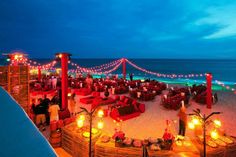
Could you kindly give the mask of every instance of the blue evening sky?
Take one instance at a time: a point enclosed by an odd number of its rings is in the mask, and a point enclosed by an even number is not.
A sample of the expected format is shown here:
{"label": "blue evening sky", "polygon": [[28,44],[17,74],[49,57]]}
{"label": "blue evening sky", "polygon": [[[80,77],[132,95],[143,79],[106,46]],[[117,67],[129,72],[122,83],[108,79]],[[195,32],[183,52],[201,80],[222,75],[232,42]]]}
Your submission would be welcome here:
{"label": "blue evening sky", "polygon": [[70,52],[74,58],[118,58],[122,57],[133,58],[191,58],[236,59],[236,0],[0,0],[0,49],[1,53],[8,52],[15,50],[21,50],[29,54],[30,57],[51,58],[54,53],[63,51]]}

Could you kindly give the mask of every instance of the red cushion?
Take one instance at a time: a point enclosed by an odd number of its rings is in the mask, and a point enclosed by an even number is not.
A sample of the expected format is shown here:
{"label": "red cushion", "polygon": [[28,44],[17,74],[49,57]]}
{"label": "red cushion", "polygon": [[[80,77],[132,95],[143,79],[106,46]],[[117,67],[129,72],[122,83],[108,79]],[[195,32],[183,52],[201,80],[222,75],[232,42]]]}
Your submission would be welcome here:
{"label": "red cushion", "polygon": [[135,103],[133,104],[135,111],[139,112],[138,103]]}
{"label": "red cushion", "polygon": [[120,100],[120,96],[118,95],[116,95],[115,98],[115,100]]}
{"label": "red cushion", "polygon": [[70,113],[68,109],[67,109],[63,111],[60,111],[59,114],[59,119],[63,119],[68,118],[70,117]]}
{"label": "red cushion", "polygon": [[88,96],[90,97],[82,98],[81,97],[80,102],[87,104],[89,104],[93,102],[94,98],[94,96]]}
{"label": "red cushion", "polygon": [[127,98],[125,98],[124,103],[127,104],[128,104],[129,99]]}
{"label": "red cushion", "polygon": [[108,115],[108,109],[105,109],[104,112],[104,117],[107,117]]}
{"label": "red cushion", "polygon": [[124,121],[129,119],[134,118],[140,115],[140,112],[135,112],[134,113],[127,115],[118,117],[120,118],[118,119]]}
{"label": "red cushion", "polygon": [[142,113],[146,112],[145,111],[145,104],[140,104],[139,107],[139,111]]}
{"label": "red cushion", "polygon": [[124,101],[126,97],[127,96],[122,95],[120,98],[120,101]]}
{"label": "red cushion", "polygon": [[134,100],[132,101],[132,105],[134,105],[138,103],[136,102],[138,101]]}
{"label": "red cushion", "polygon": [[57,121],[53,120],[55,121],[50,122],[50,131],[56,131],[57,129]]}
{"label": "red cushion", "polygon": [[93,92],[92,95],[93,96],[95,97],[100,96],[100,92]]}
{"label": "red cushion", "polygon": [[57,123],[57,127],[60,128],[61,128],[65,125],[64,124],[63,120],[59,120]]}
{"label": "red cushion", "polygon": [[123,107],[123,106],[127,106],[127,104],[123,102],[119,101],[117,104]]}
{"label": "red cushion", "polygon": [[110,114],[110,115],[113,119],[117,119],[117,118],[119,115],[119,113],[117,109],[115,108],[113,108]]}
{"label": "red cushion", "polygon": [[64,118],[64,125],[67,125],[71,123],[72,122],[70,118],[66,118],[65,120]]}

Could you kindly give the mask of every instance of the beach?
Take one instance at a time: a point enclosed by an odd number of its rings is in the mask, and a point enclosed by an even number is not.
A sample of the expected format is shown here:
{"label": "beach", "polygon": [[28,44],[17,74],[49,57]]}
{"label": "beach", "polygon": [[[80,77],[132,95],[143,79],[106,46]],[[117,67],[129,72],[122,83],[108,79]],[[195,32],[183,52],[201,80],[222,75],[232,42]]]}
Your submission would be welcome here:
{"label": "beach", "polygon": [[[101,130],[106,134],[113,136],[115,128],[121,128],[125,133],[127,137],[142,139],[153,137],[157,138],[162,136],[166,127],[166,120],[170,120],[171,129],[176,136],[178,133],[178,116],[177,118],[178,111],[165,109],[164,107],[160,105],[161,95],[155,97],[155,99],[151,101],[142,102],[146,107],[146,111],[138,117],[127,120],[122,122],[118,124],[114,122],[112,118],[108,116],[104,118],[104,128]],[[212,112],[216,111],[217,112],[222,112],[222,114],[213,116],[212,119],[220,119],[222,122],[222,127],[228,135],[236,136],[236,127],[235,123],[236,119],[235,112],[236,114],[236,106],[235,104],[236,100],[236,96],[233,92],[217,91],[212,91],[217,93],[219,98],[218,102],[212,106],[212,109],[207,109],[205,105],[196,103],[196,102],[190,99],[189,105],[187,105],[186,110],[187,113],[192,113],[192,110],[198,108],[201,110],[201,113],[208,115]],[[75,98],[77,107],[77,112],[80,112],[80,107],[84,107],[90,110],[91,108],[91,104],[84,104],[80,102],[81,98],[89,97],[87,96],[80,96],[78,94]],[[188,136],[192,136],[193,131],[187,128],[186,135]],[[35,96],[32,98],[38,98],[41,96]],[[115,95],[110,95],[110,97],[115,97]],[[163,94],[168,92],[166,89]],[[121,94],[124,95],[129,96],[129,94]],[[103,93],[100,94],[103,96]]]}
{"label": "beach", "polygon": [[[138,117],[127,120],[120,123],[114,123],[114,120],[110,116],[104,117],[104,127],[102,130],[103,134],[110,136],[114,134],[116,128],[120,129],[124,132],[126,137],[129,137],[133,139],[141,139],[156,138],[160,138],[163,136],[166,126],[166,120],[170,120],[170,130],[176,137],[178,133],[178,119],[177,115],[178,111],[165,109],[164,107],[160,105],[161,95],[155,97],[154,101],[141,102],[146,105],[146,111]],[[202,114],[208,115],[212,112],[223,112],[219,115],[214,115],[211,120],[218,119],[222,122],[222,128],[225,132],[227,136],[228,135],[236,137],[236,127],[235,123],[236,119],[235,112],[236,114],[236,106],[235,104],[236,100],[236,96],[233,92],[219,91],[213,91],[217,92],[219,100],[217,103],[213,105],[211,109],[207,109],[205,105],[197,103],[191,99],[189,104],[186,109],[187,113],[192,113],[192,110],[198,108],[200,109]],[[79,107],[84,107],[90,110],[90,104],[84,104],[80,102],[80,98],[88,97],[86,96],[79,96],[77,95],[75,99],[77,106],[77,111],[80,111]],[[61,156],[65,157],[70,156],[63,148],[59,147],[60,148],[55,148],[56,152]],[[186,135],[187,138],[194,138],[194,131],[187,128]],[[43,133],[48,140],[49,137],[49,130]],[[181,87],[178,85],[173,85],[173,87]],[[164,94],[168,92],[166,89],[163,93]],[[110,97],[115,97],[115,95],[110,95]],[[121,94],[127,96],[130,94]],[[103,93],[100,94],[103,96]],[[96,123],[96,120],[93,121]],[[190,120],[190,118],[187,119]]]}
{"label": "beach", "polygon": [[[153,137],[157,138],[162,136],[166,127],[166,120],[170,120],[172,129],[176,135],[178,131],[178,119],[177,115],[178,111],[170,110],[166,109],[160,105],[160,96],[156,96],[156,97],[153,101],[143,102],[146,106],[146,111],[138,117],[134,118],[124,121],[120,124],[127,137],[142,139]],[[198,108],[204,113],[207,115],[214,111],[218,111],[223,113],[221,115],[217,115],[211,119],[218,118],[222,121],[222,126],[225,130],[227,134],[231,135],[236,136],[236,127],[235,123],[236,119],[235,112],[236,114],[236,104],[235,106],[236,99],[236,95],[231,92],[226,92],[218,91],[219,99],[218,103],[214,104],[211,109],[206,109],[206,105],[202,105],[195,102],[191,100],[188,108],[187,106],[187,113],[192,113],[192,110]],[[114,128],[118,127],[116,123],[113,122],[113,119],[109,117],[104,118],[104,127],[103,131],[110,135],[114,135]],[[79,102],[79,99],[82,97],[77,96],[76,99],[79,107],[85,107],[87,106]],[[188,129],[187,132],[187,136],[193,132]],[[124,94],[127,95],[129,94]]]}

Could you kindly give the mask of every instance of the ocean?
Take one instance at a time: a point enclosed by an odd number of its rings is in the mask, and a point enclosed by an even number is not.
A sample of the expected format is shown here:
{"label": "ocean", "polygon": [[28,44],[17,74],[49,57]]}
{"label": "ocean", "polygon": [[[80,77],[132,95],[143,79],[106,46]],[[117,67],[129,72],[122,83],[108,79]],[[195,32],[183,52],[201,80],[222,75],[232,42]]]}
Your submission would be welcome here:
{"label": "ocean", "polygon": [[[205,73],[209,72],[213,74],[213,80],[218,80],[223,82],[226,84],[235,86],[236,82],[236,60],[224,60],[194,59],[128,59],[131,61],[140,67],[141,67],[150,71],[166,74],[194,74]],[[129,73],[133,73],[135,78],[148,78],[160,80],[164,81],[183,82],[189,82],[193,81],[194,82],[203,81],[206,79],[203,77],[199,78],[183,79],[171,79],[159,78],[153,75],[147,74],[134,68],[127,63],[127,77],[129,77]],[[96,66],[113,61],[118,59],[72,59],[71,61],[83,67],[91,67]],[[50,62],[53,59],[31,59],[43,64]],[[119,67],[113,74],[122,74],[122,67]],[[0,59],[0,65],[5,65],[9,63],[4,59]],[[69,66],[69,69],[73,69],[73,66]],[[57,64],[56,67],[60,67],[60,64]]]}

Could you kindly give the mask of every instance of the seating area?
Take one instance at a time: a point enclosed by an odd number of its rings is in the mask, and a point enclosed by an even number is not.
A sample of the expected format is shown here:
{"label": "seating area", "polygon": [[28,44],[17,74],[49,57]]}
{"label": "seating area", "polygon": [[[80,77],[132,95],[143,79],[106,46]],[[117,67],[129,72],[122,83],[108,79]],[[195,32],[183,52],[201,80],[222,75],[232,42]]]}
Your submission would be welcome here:
{"label": "seating area", "polygon": [[174,110],[178,110],[181,106],[183,100],[184,104],[188,104],[189,102],[190,97],[190,93],[188,89],[189,88],[172,88],[174,89],[170,89],[168,94],[167,95],[163,95],[161,98],[161,105],[168,109]]}
{"label": "seating area", "polygon": [[81,88],[79,89],[75,89],[74,92],[76,95],[80,95],[85,96],[90,95],[92,92],[93,91],[87,88]]}
{"label": "seating area", "polygon": [[100,92],[92,92],[92,95],[87,97],[82,98],[81,97],[80,102],[85,104],[89,104],[93,105],[90,107],[94,108],[99,105],[106,105],[111,104],[116,102],[116,100],[110,97],[104,98],[100,96]]}
{"label": "seating area", "polygon": [[129,92],[127,91],[129,91],[127,86],[121,85],[123,86],[116,86],[114,89],[114,93],[117,94],[124,94]]}
{"label": "seating area", "polygon": [[99,105],[106,105],[111,104],[116,102],[116,100],[110,97],[107,98],[97,97],[93,100],[92,104],[92,108],[94,108],[98,106]]}
{"label": "seating area", "polygon": [[122,121],[139,116],[140,116],[140,114],[145,112],[145,104],[140,103],[136,101],[136,100],[126,96],[121,96],[120,98],[115,105],[112,106],[110,114],[111,118],[112,118],[117,121],[123,120]]}
{"label": "seating area", "polygon": [[154,99],[156,95],[156,93],[154,92],[149,91],[145,91],[137,89],[129,91],[130,96],[133,98],[138,99],[142,101],[149,101]]}
{"label": "seating area", "polygon": [[166,84],[158,82],[159,81],[151,81],[149,82],[141,83],[140,87],[138,82],[136,83],[131,83],[132,87],[134,86],[134,84],[138,86],[134,88],[132,88],[130,89],[129,93],[131,97],[138,99],[142,101],[149,101],[154,99],[156,95],[160,95],[162,92],[162,91],[166,89]]}
{"label": "seating area", "polygon": [[[203,85],[197,85],[199,86],[193,85],[191,89],[191,91],[193,95],[193,100],[194,100],[198,103],[202,104],[206,104],[206,100],[207,94],[206,89],[207,91],[207,87]],[[218,99],[217,95],[215,92],[213,96],[212,94],[212,101],[213,103],[217,103]]]}

